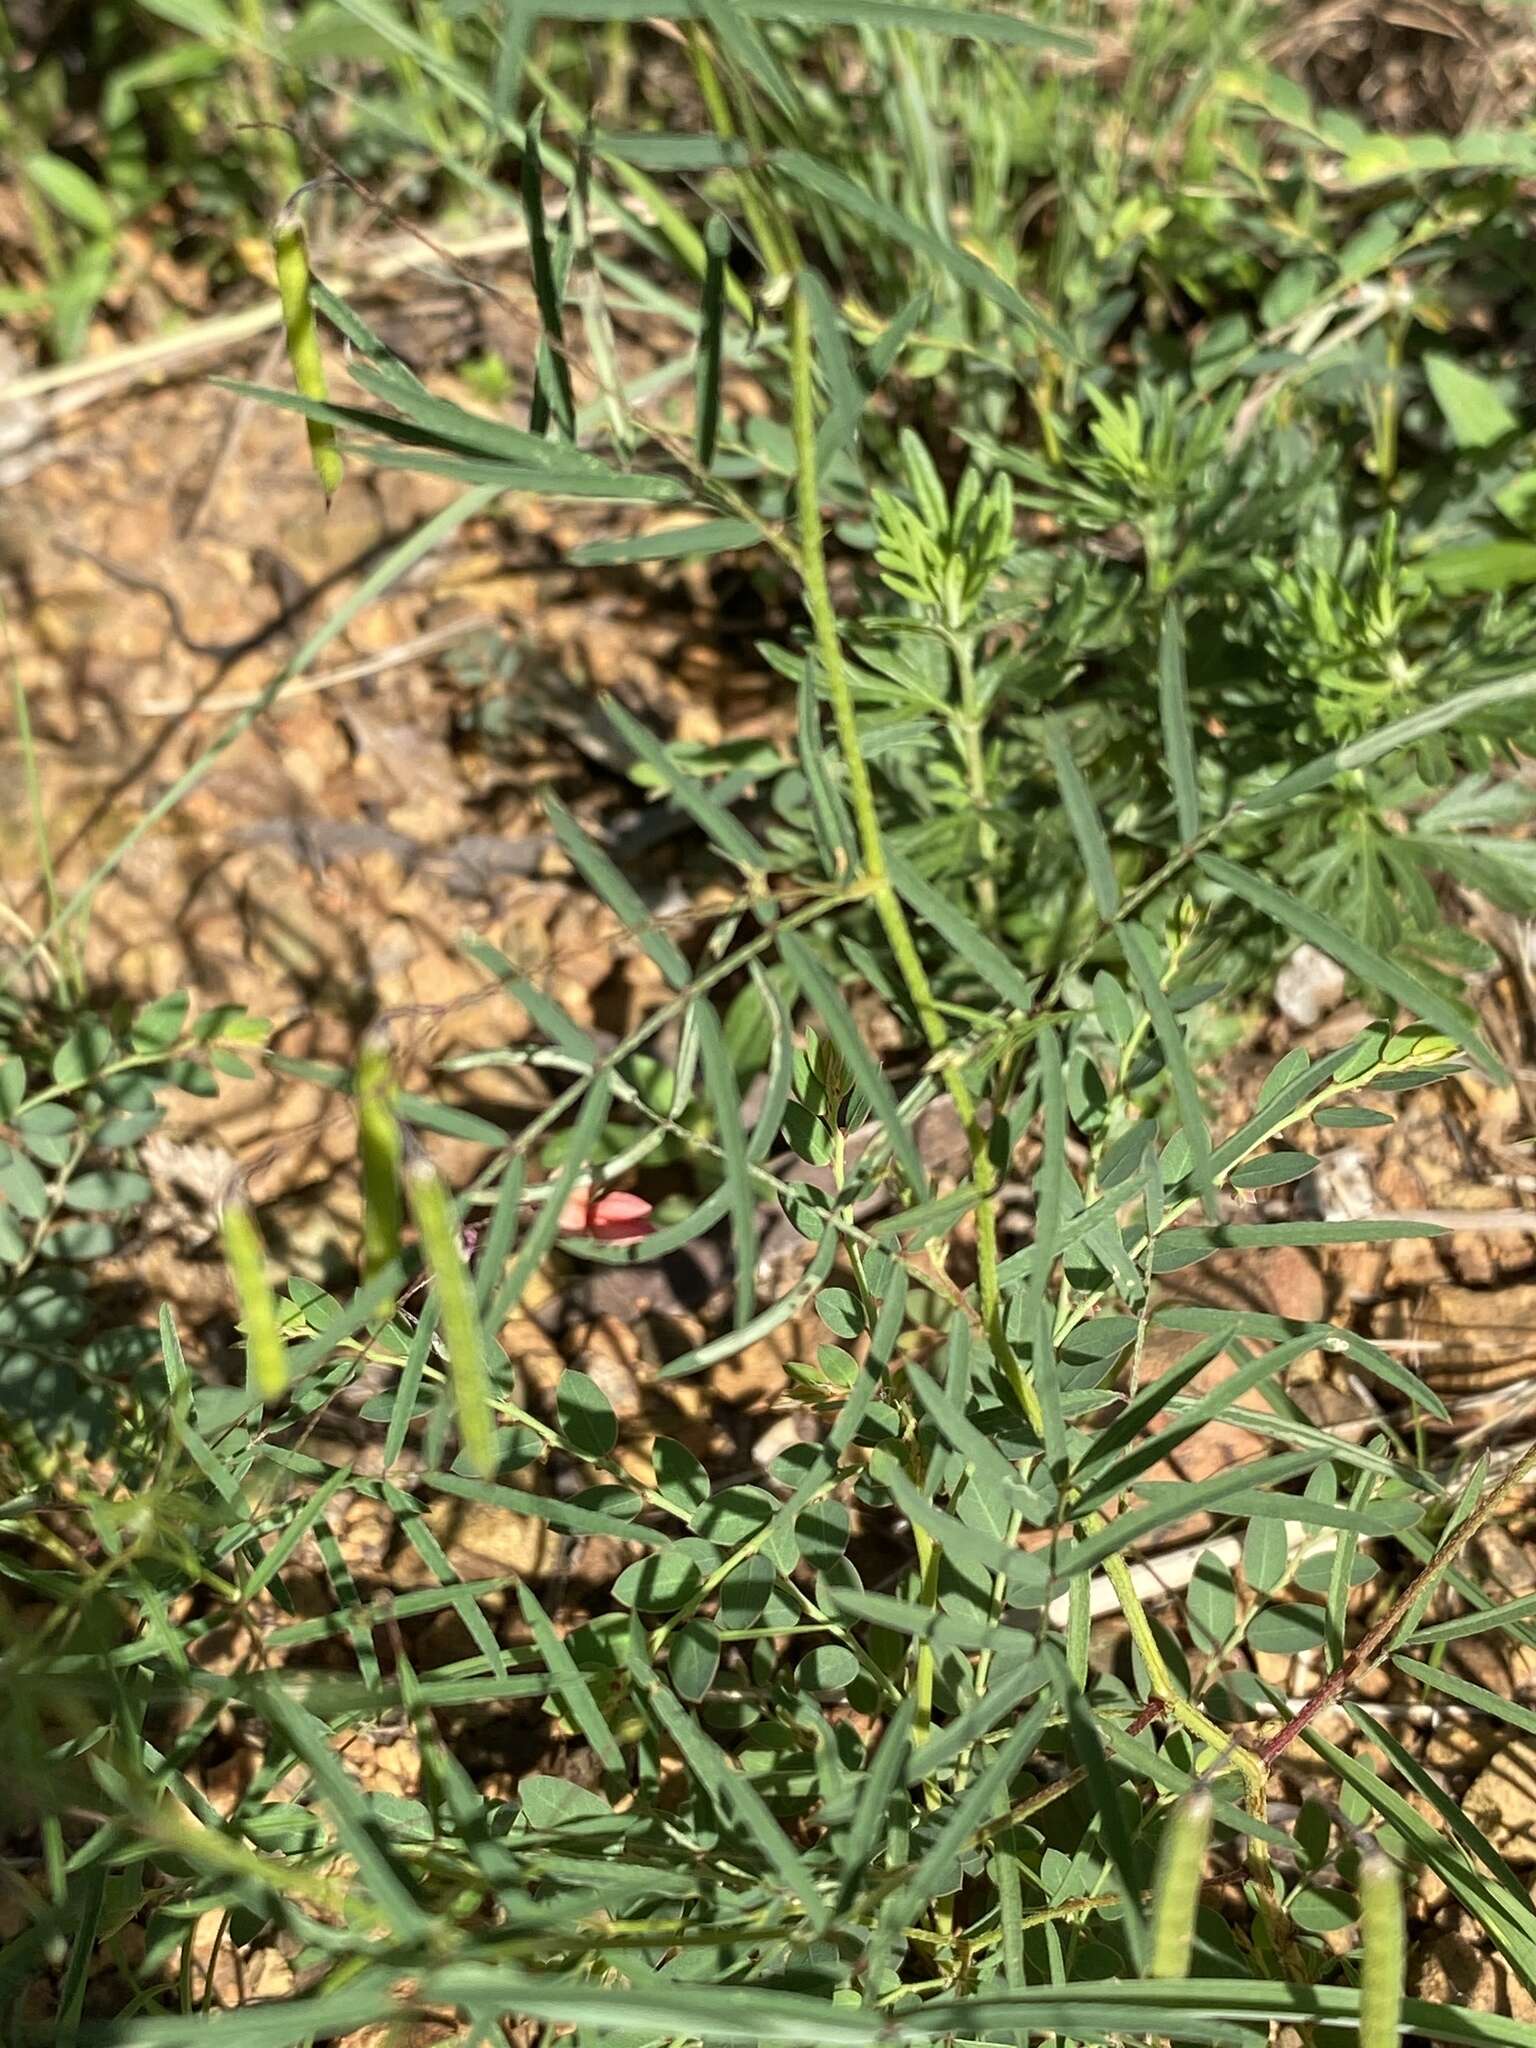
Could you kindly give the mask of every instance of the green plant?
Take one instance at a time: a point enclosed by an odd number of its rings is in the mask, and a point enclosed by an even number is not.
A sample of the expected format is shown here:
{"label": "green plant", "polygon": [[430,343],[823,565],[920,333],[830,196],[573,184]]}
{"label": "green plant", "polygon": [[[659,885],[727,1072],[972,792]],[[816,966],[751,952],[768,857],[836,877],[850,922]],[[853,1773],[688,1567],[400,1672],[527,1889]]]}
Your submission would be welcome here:
{"label": "green plant", "polygon": [[188,995],[174,991],[133,1012],[118,1004],[105,1012],[71,999],[59,1004],[6,998],[0,1006],[0,1390],[0,1417],[15,1447],[50,1464],[74,1442],[101,1450],[110,1442],[124,1383],[141,1384],[142,1369],[157,1353],[153,1333],[119,1310],[105,1320],[93,1297],[93,1269],[130,1244],[152,1189],[137,1158],[140,1145],[163,1122],[167,1092],[216,1093],[218,1074],[249,1075],[248,1054],[264,1042],[267,1026],[235,1007],[191,1015]]}
{"label": "green plant", "polygon": [[[1444,283],[1455,231],[1499,232],[1494,192],[1418,184],[1357,220],[1364,141],[1318,126],[1278,166],[1257,144],[1312,117],[1238,60],[1239,13],[1185,83],[1161,69],[1215,14],[1146,9],[1108,163],[1085,146],[1096,88],[1017,54],[1063,41],[1016,17],[868,0],[674,8],[709,135],[590,131],[534,59],[550,122],[516,130],[537,318],[521,367],[522,425],[440,395],[321,282],[307,281],[364,402],[265,390],[361,460],[448,476],[464,492],[378,572],[373,589],[507,490],[695,514],[581,550],[590,567],[754,547],[803,597],[806,631],[766,653],[796,690],[795,749],[684,749],[610,706],[637,785],[686,813],[730,900],[687,924],[663,919],[563,806],[549,816],[570,866],[666,982],[666,996],[609,1050],[519,962],[468,947],[529,1015],[527,1041],[454,1057],[443,1080],[516,1064],[548,1092],[509,1129],[396,1085],[381,1042],[331,1082],[356,1094],[366,1203],[354,1289],[271,1283],[250,1217],[230,1207],[247,1384],[193,1376],[168,1309],[156,1331],[160,1379],[120,1387],[113,1467],[21,1470],[0,1569],[44,1625],[6,1627],[4,1691],[29,1806],[5,1985],[48,1983],[55,2031],[98,2011],[123,2048],[199,2037],[197,1924],[216,1915],[216,1946],[280,1945],[304,1991],[212,2021],[237,2048],[300,2041],[448,2007],[474,2040],[515,2019],[583,2041],[1232,2040],[1267,2022],[1530,2048],[1530,2026],[1404,1999],[1400,1871],[1427,1868],[1536,1991],[1536,1913],[1493,1844],[1358,1692],[1376,1670],[1523,1732],[1530,1713],[1449,1668],[1444,1645],[1499,1630],[1529,1648],[1532,1604],[1490,1594],[1468,1559],[1532,1467],[1432,1461],[1420,1425],[1445,1411],[1416,1373],[1348,1327],[1172,1300],[1158,1283],[1217,1254],[1386,1240],[1423,1225],[1244,1211],[1312,1170],[1314,1132],[1386,1115],[1403,1092],[1498,1063],[1444,961],[1476,958],[1430,886],[1444,874],[1528,908],[1524,793],[1501,772],[1536,681],[1517,661],[1524,609],[1468,598],[1509,556],[1445,567],[1439,536],[1515,510],[1498,388],[1413,357],[1405,261]],[[636,1444],[590,1374],[539,1387],[503,1335],[552,1250],[620,1266],[660,1260],[712,1234],[730,1243],[730,1309],[658,1362],[662,1391],[792,1325],[803,1350],[785,1376],[814,1425],[758,1478],[724,1482],[666,1433]],[[1258,970],[1299,937],[1335,955],[1381,1014],[1339,1046],[1280,1057],[1242,1118],[1208,1104],[1200,1056]],[[622,1564],[558,1606],[536,1565],[468,1581],[442,1534],[454,1503],[618,1548]],[[460,111],[511,135],[517,77],[481,79],[442,21],[367,8],[372,31]],[[1336,1351],[1392,1405],[1359,1440],[1309,1421],[1285,1375]],[[634,1177],[661,1201],[638,1247],[570,1234],[584,1185]],[[343,1493],[382,1519],[424,1583],[362,1585],[337,1531]],[[1210,1518],[1183,1597],[1149,1612],[1137,1552],[1191,1515]],[[626,386],[610,335],[635,303],[680,333],[670,360]],[[1269,1805],[1276,1773],[1304,1742],[1340,1790],[1282,1827]],[[1159,1464],[1233,1415],[1264,1450],[1185,1482]],[[502,1714],[562,1766],[493,1784],[476,1739]],[[353,1764],[383,1726],[415,1744],[419,1795],[366,1789]],[[230,1727],[260,1746],[254,1772],[216,1809],[197,1767]],[[1317,1692],[1299,1706],[1258,1675],[1257,1653],[1306,1648],[1324,1660]],[[777,1212],[805,1241],[798,1273],[759,1296],[761,1235]],[[1059,172],[1056,226],[1015,238],[1012,207],[1043,160]],[[483,1148],[456,1197],[419,1155],[434,1130]],[[919,1120],[947,1094],[967,1161],[936,1177]],[[652,222],[621,257],[590,246],[593,211],[630,221],[642,181]],[[968,140],[975,230],[961,240],[946,126]],[[721,222],[763,262],[753,299],[727,282]],[[101,1092],[122,1033],[51,1085]],[[1141,1371],[1152,1334],[1190,1340],[1156,1378]],[[1306,175],[1321,149],[1343,158],[1343,198]],[[758,378],[769,410],[733,408],[727,373]],[[576,195],[557,227],[545,217],[547,167]],[[1093,1636],[1101,1583],[1121,1630]],[[1324,1708],[1373,1747],[1322,1733]]]}

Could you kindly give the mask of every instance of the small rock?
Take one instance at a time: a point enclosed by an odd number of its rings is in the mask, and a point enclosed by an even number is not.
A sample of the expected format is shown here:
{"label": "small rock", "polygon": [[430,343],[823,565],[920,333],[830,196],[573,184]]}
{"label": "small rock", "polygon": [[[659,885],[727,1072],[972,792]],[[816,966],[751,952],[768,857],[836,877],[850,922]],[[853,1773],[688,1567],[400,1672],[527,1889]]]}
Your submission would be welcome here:
{"label": "small rock", "polygon": [[1468,1817],[1488,1835],[1490,1840],[1511,1864],[1536,1864],[1536,1744],[1513,1740],[1502,1749],[1494,1761],[1480,1773],[1467,1793],[1464,1805]]}
{"label": "small rock", "polygon": [[[513,1573],[527,1577],[535,1576],[543,1565],[549,1543],[548,1525],[533,1516],[523,1515],[505,1507],[445,1497],[433,1502],[425,1521],[462,1576],[473,1578]],[[399,1573],[400,1583],[418,1581],[414,1553],[402,1558]]]}
{"label": "small rock", "polygon": [[1376,1194],[1369,1167],[1362,1152],[1353,1147],[1342,1147],[1321,1157],[1312,1176],[1313,1191],[1319,1214],[1325,1220],[1358,1220],[1372,1215],[1376,1209]]}
{"label": "small rock", "polygon": [[1292,953],[1276,977],[1273,999],[1283,1016],[1297,1029],[1310,1030],[1343,1000],[1346,984],[1345,972],[1335,961],[1315,947],[1304,943]]}

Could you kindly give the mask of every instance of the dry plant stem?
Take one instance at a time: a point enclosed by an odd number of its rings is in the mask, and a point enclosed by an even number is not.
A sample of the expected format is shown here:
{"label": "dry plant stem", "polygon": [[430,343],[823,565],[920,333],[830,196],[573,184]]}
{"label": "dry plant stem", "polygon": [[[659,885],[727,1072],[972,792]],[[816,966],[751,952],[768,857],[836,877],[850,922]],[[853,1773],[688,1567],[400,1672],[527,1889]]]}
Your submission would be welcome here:
{"label": "dry plant stem", "polygon": [[1337,1702],[1352,1684],[1389,1652],[1394,1636],[1416,1605],[1426,1596],[1464,1548],[1536,1468],[1536,1445],[1534,1441],[1503,1478],[1487,1489],[1470,1514],[1443,1543],[1415,1578],[1278,1733],[1256,1750],[1254,1757],[1265,1773],[1320,1714]]}

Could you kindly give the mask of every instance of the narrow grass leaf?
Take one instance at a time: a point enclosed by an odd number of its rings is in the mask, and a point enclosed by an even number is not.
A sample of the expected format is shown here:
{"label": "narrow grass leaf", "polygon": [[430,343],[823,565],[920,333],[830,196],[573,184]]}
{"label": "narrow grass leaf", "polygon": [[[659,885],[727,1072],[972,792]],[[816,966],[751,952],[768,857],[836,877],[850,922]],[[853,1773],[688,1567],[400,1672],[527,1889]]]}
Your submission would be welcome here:
{"label": "narrow grass leaf", "polygon": [[98,890],[138,844],[212,772],[229,748],[267,713],[286,685],[305,673],[332,640],[345,631],[359,613],[467,521],[493,502],[494,489],[468,490],[404,536],[327,616],[253,701],[237,712],[203,747],[192,764],[146,807],[62,906],[52,913],[33,945],[45,946],[85,910]]}
{"label": "narrow grass leaf", "polygon": [[542,433],[544,408],[549,408],[568,442],[575,439],[575,410],[566,352],[561,299],[563,289],[551,247],[544,207],[541,141],[542,109],[536,109],[525,126],[520,174],[520,192],[528,238],[535,297],[543,332],[536,373],[535,409],[530,421],[530,432]]}
{"label": "narrow grass leaf", "polygon": [[1536,1921],[1524,1891],[1503,1860],[1467,1818],[1461,1806],[1437,1785],[1378,1722],[1365,1727],[1369,1740],[1384,1751],[1390,1763],[1425,1800],[1428,1811],[1439,1818],[1439,1828],[1382,1778],[1365,1755],[1350,1755],[1309,1727],[1304,1738],[1343,1783],[1353,1787],[1399,1833],[1412,1856],[1435,1872],[1461,1907],[1475,1916],[1500,1952],[1528,1985],[1536,1981]]}
{"label": "narrow grass leaf", "polygon": [[[995,270],[814,156],[792,149],[773,151],[770,165],[791,182],[886,235],[897,249],[918,251],[962,287],[987,299],[1038,346],[1050,347],[1065,360],[1073,360],[1075,352],[1068,338]],[[910,26],[910,11],[903,6],[900,11]],[[976,22],[990,18],[977,14],[965,18]]]}
{"label": "narrow grass leaf", "polygon": [[1106,924],[1114,923],[1119,907],[1119,890],[1110,850],[1087,784],[1072,753],[1061,719],[1048,715],[1043,722],[1046,744],[1068,822],[1083,861],[1084,869],[1097,911]]}
{"label": "narrow grass leaf", "polygon": [[693,1005],[700,1041],[701,1061],[707,1094],[713,1111],[730,1214],[735,1272],[735,1325],[739,1330],[751,1317],[755,1302],[758,1238],[756,1221],[757,1203],[742,1103],[718,1015],[702,998]]}
{"label": "narrow grass leaf", "polygon": [[625,1779],[624,1757],[587,1681],[566,1644],[553,1625],[530,1584],[525,1579],[518,1582],[517,1597],[523,1617],[533,1637],[534,1643],[550,1672],[553,1687],[602,1766],[617,1779]]}
{"label": "narrow grass leaf", "polygon": [[262,1680],[252,1684],[251,1699],[273,1724],[311,1776],[334,1821],[340,1849],[351,1858],[371,1900],[399,1940],[413,1941],[429,1940],[434,1922],[421,1905],[355,1781],[331,1746],[330,1732],[281,1682]]}
{"label": "narrow grass leaf", "polygon": [[[1392,1660],[1414,1682],[1444,1694],[1480,1717],[1500,1721],[1526,1735],[1536,1735],[1536,1711],[1489,1689],[1475,1684],[1440,1666],[1399,1655]],[[1432,1632],[1426,1631],[1414,1641],[1423,1642]]]}
{"label": "narrow grass leaf", "polygon": [[817,371],[828,392],[828,408],[817,432],[817,467],[825,475],[833,456],[851,440],[866,403],[866,393],[855,372],[844,323],[821,276],[809,267],[800,273],[799,288],[804,294],[811,314]]}
{"label": "narrow grass leaf", "polygon": [[956,1869],[981,1828],[990,1820],[1000,1792],[1006,1789],[1034,1752],[1052,1710],[1050,1695],[1044,1695],[1012,1728],[981,1769],[976,1772],[950,1804],[921,1857],[882,1906],[882,1918],[890,1925],[903,1926],[930,1900],[945,1893]]}
{"label": "narrow grass leaf", "polygon": [[1054,1474],[1062,1475],[1066,1451],[1057,1360],[1053,1341],[1053,1319],[1047,1304],[1047,1289],[1058,1252],[1068,1187],[1066,1104],[1061,1052],[1054,1030],[1048,1026],[1041,1032],[1037,1045],[1043,1114],[1042,1146],[1036,1184],[1035,1257],[1019,1302],[1020,1328],[1031,1347],[1033,1362],[1033,1390],[1039,1405],[1049,1463]]}
{"label": "narrow grass leaf", "polygon": [[597,1065],[601,1056],[596,1041],[572,1019],[560,1003],[521,972],[500,950],[478,936],[467,935],[463,941],[463,949],[515,997],[541,1032],[580,1067],[591,1068]]}
{"label": "narrow grass leaf", "polygon": [[535,0],[503,0],[491,86],[492,132],[499,132],[515,121],[517,100],[521,85],[529,40],[540,10]]}
{"label": "narrow grass leaf", "polygon": [[1200,1194],[1207,1216],[1214,1220],[1221,1213],[1213,1172],[1210,1139],[1198,1084],[1181,1027],[1162,984],[1160,955],[1152,939],[1141,924],[1129,921],[1117,928],[1119,943],[1143,1001],[1166,1062],[1180,1116],[1180,1126],[1190,1158],[1189,1178]]}
{"label": "narrow grass leaf", "polygon": [[458,1473],[430,1472],[423,1475],[422,1484],[438,1492],[549,1523],[553,1527],[581,1535],[602,1535],[657,1551],[670,1549],[673,1539],[663,1531],[596,1508],[590,1508],[530,1490],[474,1479]]}
{"label": "narrow grass leaf", "polygon": [[1134,1851],[1126,1825],[1118,1788],[1084,1692],[1072,1682],[1063,1658],[1053,1645],[1047,1645],[1044,1653],[1052,1688],[1065,1717],[1070,1748],[1083,1772],[1098,1815],[1103,1846],[1118,1877],[1126,1936],[1133,1963],[1141,1969],[1147,1956],[1146,1937]]}
{"label": "narrow grass leaf", "polygon": [[1510,704],[1536,693],[1536,667],[1461,691],[1382,726],[1373,733],[1331,749],[1280,780],[1244,799],[1243,810],[1250,812],[1282,807],[1341,775],[1366,767],[1387,755],[1487,711],[1502,711]]}
{"label": "narrow grass leaf", "polygon": [[829,771],[829,757],[821,732],[814,663],[808,658],[802,665],[797,693],[797,730],[800,764],[806,778],[812,826],[825,874],[836,882],[857,872],[858,863],[854,833],[846,808]]}
{"label": "narrow grass leaf", "polygon": [[521,1156],[514,1156],[504,1171],[490,1219],[475,1249],[474,1275],[476,1296],[486,1339],[494,1342],[496,1332],[489,1320],[517,1233],[525,1184],[525,1162]]}
{"label": "narrow grass leaf", "polygon": [[[902,29],[1085,57],[1092,55],[1092,43],[1068,30],[1047,27],[995,8],[972,9],[928,4],[928,0],[730,0],[739,16],[752,20],[801,22],[826,27]],[[546,18],[585,21],[626,21],[648,19],[682,21],[708,18],[707,0],[561,0],[540,0],[539,13]]]}
{"label": "narrow grass leaf", "polygon": [[720,215],[712,213],[705,226],[706,269],[701,298],[700,325],[695,367],[695,454],[700,468],[707,473],[713,467],[718,437],[721,391],[721,371],[727,265],[732,240],[730,224]]}
{"label": "narrow grass leaf", "polygon": [[[1055,1552],[1051,1560],[1053,1575],[1062,1585],[1082,1571],[1091,1569],[1118,1550],[1130,1551],[1151,1534],[1190,1513],[1221,1513],[1232,1498],[1242,1496],[1251,1514],[1255,1500],[1274,1509],[1275,1514],[1300,1521],[1318,1505],[1298,1498],[1258,1492],[1259,1486],[1280,1486],[1313,1470],[1323,1454],[1316,1449],[1286,1453],[1217,1471],[1202,1481],[1158,1486],[1156,1497],[1144,1506],[1124,1512],[1102,1531]],[[1005,1555],[999,1567],[1016,1576],[1030,1568]]]}
{"label": "narrow grass leaf", "polygon": [[316,1491],[295,1512],[242,1586],[242,1597],[253,1603],[293,1555],[306,1536],[324,1514],[331,1499],[353,1477],[350,1465],[343,1464],[336,1467]]}
{"label": "narrow grass leaf", "polygon": [[755,521],[734,517],[721,517],[614,540],[590,541],[570,550],[566,559],[575,567],[622,566],[638,562],[670,561],[735,552],[762,542],[762,529]]}
{"label": "narrow grass leaf", "polygon": [[[1245,2044],[1266,2024],[1318,2030],[1322,2038],[1359,2026],[1360,1993],[1352,1987],[1222,1975],[1184,1980],[1134,1980],[1101,1977],[933,2000],[897,2015],[758,1984],[697,1985],[655,1973],[626,1956],[622,1980],[523,1972],[513,1962],[454,1961],[421,1971],[411,2000],[402,1999],[398,1964],[368,1967],[323,1993],[245,2008],[219,2025],[233,2048],[286,2048],[448,2008],[610,2033],[628,2031],[649,2039],[698,2041],[719,2048],[744,2041],[824,2048],[913,2048],[936,2041],[985,2042],[1027,2034],[1080,2040],[1119,2036],[1212,2044]],[[1457,2005],[1405,1998],[1401,2012],[1404,2031],[1461,2048],[1533,2048],[1529,2023]],[[112,2048],[199,2048],[210,2027],[205,2016],[168,2013],[112,2022]]]}
{"label": "narrow grass leaf", "polygon": [[496,1433],[481,1325],[472,1282],[460,1244],[452,1196],[430,1163],[424,1161],[412,1168],[409,1177],[411,1203],[426,1264],[434,1282],[460,1438],[467,1457],[477,1473],[489,1478],[496,1470]]}
{"label": "narrow grass leaf", "polygon": [[875,1852],[888,1822],[888,1807],[898,1784],[902,1784],[913,1751],[912,1728],[917,1703],[914,1693],[906,1693],[889,1719],[867,1768],[859,1774],[852,1816],[841,1850],[839,1883],[833,1913],[840,1918],[848,1913],[861,1887],[875,1865]]}
{"label": "narrow grass leaf", "polygon": [[1166,759],[1175,800],[1175,809],[1181,841],[1188,847],[1200,832],[1200,806],[1192,721],[1188,701],[1183,618],[1176,603],[1170,600],[1163,613],[1158,660],[1159,706]]}
{"label": "narrow grass leaf", "polygon": [[673,940],[660,929],[635,888],[610,859],[582,830],[565,806],[552,796],[544,799],[558,843],[586,882],[608,906],[676,990],[685,987],[690,979],[689,964]]}
{"label": "narrow grass leaf", "polygon": [[835,983],[800,935],[786,931],[779,936],[779,950],[807,1000],[819,1016],[886,1135],[893,1155],[905,1174],[913,1197],[920,1202],[927,1194],[927,1177],[912,1129],[902,1118],[896,1096],[883,1070],[870,1051]]}
{"label": "narrow grass leaf", "polygon": [[609,1074],[599,1073],[588,1089],[570,1136],[562,1166],[524,1232],[515,1257],[499,1289],[486,1327],[498,1330],[509,1315],[519,1308],[527,1285],[559,1236],[561,1211],[590,1160],[606,1122],[614,1088]]}
{"label": "narrow grass leaf", "polygon": [[1439,992],[1356,936],[1321,911],[1273,883],[1217,855],[1200,855],[1199,864],[1208,877],[1287,931],[1335,959],[1371,987],[1378,988],[1468,1051],[1475,1061],[1495,1080],[1506,1081],[1505,1069],[1480,1036],[1468,1008]]}
{"label": "narrow grass leaf", "polygon": [[[1129,1489],[1145,1471],[1167,1457],[1209,1424],[1235,1410],[1243,1395],[1260,1387],[1316,1347],[1309,1335],[1272,1347],[1222,1379],[1217,1387],[1172,1417],[1150,1440],[1135,1441],[1147,1430],[1153,1417],[1211,1359],[1211,1347],[1201,1346],[1190,1357],[1159,1375],[1116,1421],[1110,1440],[1096,1443],[1091,1454],[1093,1478],[1080,1474],[1081,1491],[1080,1512],[1087,1513]],[[1133,1443],[1127,1454],[1101,1471],[1097,1462],[1125,1440]]]}
{"label": "narrow grass leaf", "polygon": [[787,1890],[800,1901],[813,1928],[825,1926],[829,1911],[808,1864],[774,1817],[751,1778],[733,1766],[632,1649],[629,1671],[643,1702],[676,1749],[691,1776],[723,1810],[734,1815],[740,1827]]}
{"label": "narrow grass leaf", "polygon": [[603,712],[626,745],[655,772],[681,809],[685,810],[726,858],[742,869],[750,883],[760,883],[769,865],[764,849],[733,813],[712,796],[701,780],[675,760],[654,734],[614,697],[603,699]]}
{"label": "narrow grass leaf", "polygon": [[1025,978],[991,938],[987,936],[946,897],[896,853],[889,856],[891,876],[899,893],[914,911],[943,937],[957,955],[973,968],[985,985],[1027,1017],[1033,1009],[1038,984]]}
{"label": "narrow grass leaf", "polygon": [[907,1366],[906,1380],[919,1405],[935,1424],[943,1440],[964,1457],[974,1482],[979,1484],[989,1498],[1012,1506],[1018,1504],[1021,1489],[1015,1469],[987,1434],[975,1424],[941,1386],[916,1364]]}
{"label": "narrow grass leaf", "polygon": [[1421,1647],[1439,1642],[1459,1640],[1498,1628],[1512,1627],[1536,1616],[1536,1592],[1515,1600],[1462,1615],[1421,1628],[1408,1639],[1407,1647]]}
{"label": "narrow grass leaf", "polygon": [[1352,1220],[1266,1224],[1223,1223],[1213,1226],[1173,1226],[1161,1232],[1153,1248],[1153,1272],[1160,1274],[1179,1270],[1223,1250],[1258,1250],[1343,1243],[1374,1243],[1414,1237],[1430,1238],[1443,1234],[1436,1226],[1404,1219],[1365,1218]]}

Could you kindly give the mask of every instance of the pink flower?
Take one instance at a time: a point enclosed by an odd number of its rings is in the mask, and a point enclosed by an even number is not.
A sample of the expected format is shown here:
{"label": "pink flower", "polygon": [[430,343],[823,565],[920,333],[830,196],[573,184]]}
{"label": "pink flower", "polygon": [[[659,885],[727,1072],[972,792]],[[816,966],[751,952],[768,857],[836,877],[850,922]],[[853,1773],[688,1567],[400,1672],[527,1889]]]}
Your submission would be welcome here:
{"label": "pink flower", "polygon": [[562,1207],[559,1226],[564,1233],[589,1236],[603,1243],[625,1244],[638,1241],[650,1233],[652,1205],[638,1195],[618,1190],[596,1192],[589,1185],[578,1188]]}

